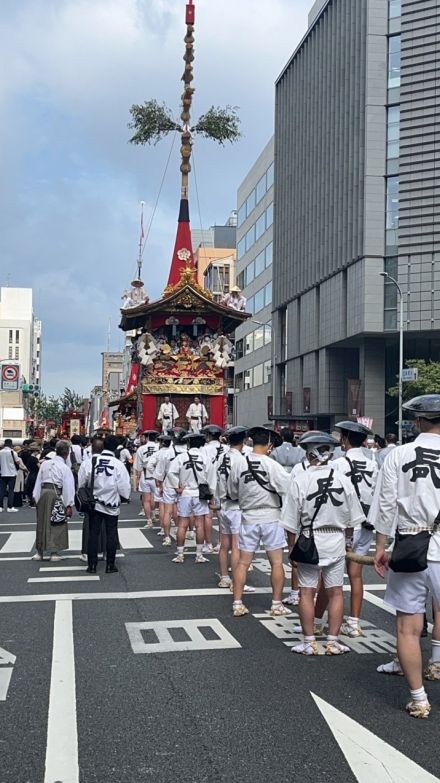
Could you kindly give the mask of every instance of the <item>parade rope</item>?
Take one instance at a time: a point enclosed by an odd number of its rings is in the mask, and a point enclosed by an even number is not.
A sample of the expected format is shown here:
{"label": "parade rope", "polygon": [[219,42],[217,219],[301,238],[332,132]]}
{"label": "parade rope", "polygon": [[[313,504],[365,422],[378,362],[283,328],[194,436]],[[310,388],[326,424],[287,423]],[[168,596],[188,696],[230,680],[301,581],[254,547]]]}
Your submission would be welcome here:
{"label": "parade rope", "polygon": [[360,555],[353,552],[346,552],[346,560],[348,561],[357,563],[361,565],[365,565],[374,566],[374,557],[367,555]]}

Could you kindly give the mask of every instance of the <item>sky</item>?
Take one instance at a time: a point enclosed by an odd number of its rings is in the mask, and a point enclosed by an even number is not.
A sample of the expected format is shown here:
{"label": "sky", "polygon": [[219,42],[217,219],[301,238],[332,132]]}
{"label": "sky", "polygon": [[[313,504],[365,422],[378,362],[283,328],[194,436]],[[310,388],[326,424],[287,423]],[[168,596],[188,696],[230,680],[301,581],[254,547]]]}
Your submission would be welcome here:
{"label": "sky", "polygon": [[[121,295],[135,275],[139,233],[140,202],[145,201],[145,229],[149,225],[172,144],[171,136],[152,148],[129,145],[129,107],[154,97],[168,104],[177,117],[182,86],[185,0],[0,0],[0,46],[4,66],[0,84],[0,286],[33,287],[35,315],[43,320],[42,357],[42,384],[45,394],[58,394],[67,386],[86,396],[101,379],[101,351],[123,348],[123,333],[118,329]],[[307,29],[307,14],[313,0],[196,0],[194,120],[212,106],[239,106],[242,137],[235,146],[219,147],[212,142],[197,139],[194,151],[200,207],[199,213],[192,180],[191,218],[194,229],[224,223],[236,205],[237,188],[273,133],[274,82]],[[165,286],[174,244],[179,196],[179,143],[176,139],[144,254],[143,279],[151,300],[160,297]]]}

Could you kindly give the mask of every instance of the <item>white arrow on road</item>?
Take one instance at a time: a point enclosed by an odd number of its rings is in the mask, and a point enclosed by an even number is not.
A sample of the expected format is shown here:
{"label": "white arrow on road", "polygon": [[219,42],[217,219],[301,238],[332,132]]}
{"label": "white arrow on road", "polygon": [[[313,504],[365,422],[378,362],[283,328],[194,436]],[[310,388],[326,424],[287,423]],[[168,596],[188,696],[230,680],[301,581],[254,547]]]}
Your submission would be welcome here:
{"label": "white arrow on road", "polygon": [[406,756],[379,738],[374,734],[311,692],[312,697],[326,721],[346,759],[354,775],[359,783],[419,783],[439,783],[440,779],[433,776]]}
{"label": "white arrow on road", "polygon": [[[6,701],[8,691],[13,670],[12,666],[8,666],[5,668],[0,668],[0,701]],[[4,649],[0,647],[0,666],[5,666],[5,664],[14,664],[16,660],[16,656],[10,653]]]}

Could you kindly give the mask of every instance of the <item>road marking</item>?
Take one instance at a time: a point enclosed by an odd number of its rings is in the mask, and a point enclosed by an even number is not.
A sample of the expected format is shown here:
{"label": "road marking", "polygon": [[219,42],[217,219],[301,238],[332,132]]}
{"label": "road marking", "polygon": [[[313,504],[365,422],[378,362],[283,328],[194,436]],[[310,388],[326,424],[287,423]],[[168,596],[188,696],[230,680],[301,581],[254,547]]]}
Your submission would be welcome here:
{"label": "road marking", "polygon": [[57,602],[55,608],[51,680],[50,689],[45,774],[44,783],[79,783],[77,722],[76,713],[76,696],[72,601]]}
{"label": "road marking", "polygon": [[[200,589],[192,589],[151,591],[103,593],[40,594],[36,594],[13,596],[0,596],[0,604],[5,603],[17,603],[40,602],[63,601],[102,600],[138,600],[154,598],[174,598],[209,597],[214,596],[232,599],[232,595],[223,589],[215,588],[202,588]],[[256,588],[252,595],[271,595],[272,591],[271,587],[266,587],[262,588]]]}
{"label": "road marking", "polygon": [[[396,639],[390,634],[378,628],[371,623],[362,620],[361,625],[365,636],[353,638],[342,636],[341,640],[354,652],[359,654],[388,653],[395,655],[396,649]],[[252,614],[264,627],[278,639],[282,640],[285,646],[291,647],[303,641],[303,633],[293,633],[293,626],[300,623],[299,615],[294,612],[290,615],[285,617],[272,617],[267,613]],[[318,647],[320,654],[324,654],[326,641],[320,641],[318,636]]]}
{"label": "road marking", "polygon": [[0,549],[0,554],[6,554],[22,552],[31,552],[34,546],[35,540],[35,530],[29,531],[14,532],[0,530],[1,533],[6,532],[10,532],[9,537]]}
{"label": "road marking", "polygon": [[[237,641],[226,629],[219,620],[215,619],[184,620],[153,622],[125,623],[132,649],[135,654],[141,654],[225,649],[242,648]],[[186,639],[175,640],[170,630],[177,631],[179,636],[186,636]],[[142,633],[148,632],[150,641],[146,641]],[[203,630],[208,633],[211,638],[206,638]],[[213,640],[212,636],[218,637]]]}
{"label": "road marking", "polygon": [[68,549],[71,551],[81,551],[82,547],[82,529],[78,530],[68,530],[69,545]]}
{"label": "road marking", "polygon": [[[16,661],[16,656],[2,648],[0,648],[0,666],[4,667],[6,668],[0,668],[0,701],[6,701],[13,670],[13,666]],[[4,666],[7,664],[12,664],[12,666]]]}
{"label": "road marking", "polygon": [[69,572],[76,571],[86,571],[88,566],[70,566],[40,567],[39,570],[41,572],[48,572],[69,571]]}
{"label": "road marking", "polygon": [[409,758],[349,717],[311,692],[314,700],[344,755],[358,783],[381,783],[382,781],[392,783],[439,783],[439,779],[426,771]]}
{"label": "road marking", "polygon": [[[0,562],[29,561],[33,559],[29,556],[23,557],[25,556],[19,557],[1,557]],[[73,560],[71,559],[78,560],[79,558],[79,553],[75,555],[62,555],[62,560]],[[125,557],[125,554],[121,553],[117,553],[116,556],[117,558],[121,558]],[[46,558],[46,562],[50,562],[50,558]]]}
{"label": "road marking", "polygon": [[29,583],[43,583],[74,582],[99,581],[100,577],[97,575],[85,576],[62,576],[58,577],[54,576],[50,577],[40,577],[30,578],[26,581]]}
{"label": "road marking", "polygon": [[136,528],[122,528],[118,530],[119,540],[123,549],[154,549],[153,545],[148,540],[140,529]]}

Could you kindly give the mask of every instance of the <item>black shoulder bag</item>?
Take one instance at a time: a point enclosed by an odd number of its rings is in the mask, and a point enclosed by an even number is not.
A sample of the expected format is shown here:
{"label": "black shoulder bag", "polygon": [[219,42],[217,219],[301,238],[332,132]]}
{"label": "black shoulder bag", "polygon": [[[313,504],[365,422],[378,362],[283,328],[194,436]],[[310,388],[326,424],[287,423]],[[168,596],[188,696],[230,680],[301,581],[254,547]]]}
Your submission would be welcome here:
{"label": "black shoulder bag", "polygon": [[95,505],[94,492],[94,480],[97,457],[92,457],[92,468],[90,485],[85,486],[78,488],[75,494],[75,506],[78,512],[83,513],[89,513],[94,510]]}
{"label": "black shoulder bag", "polygon": [[192,459],[191,454],[189,454],[189,463],[191,466],[194,476],[196,482],[198,486],[199,492],[199,499],[202,501],[210,501],[213,496],[210,490],[209,484],[204,482],[200,483],[199,484],[197,474],[194,463]]}
{"label": "black shoulder bag", "polygon": [[396,530],[394,548],[389,563],[390,569],[397,573],[416,573],[426,570],[428,565],[427,558],[430,540],[432,535],[436,532],[440,524],[440,510],[433,524],[432,531],[425,530],[415,534],[405,533],[400,533]]}
{"label": "black shoulder bag", "polygon": [[[293,562],[314,565],[319,565],[319,556],[314,537],[313,528],[313,524],[322,505],[318,505],[315,510],[313,517],[309,525],[303,525],[301,522],[301,531],[291,552],[288,558]],[[323,492],[327,492],[331,484],[334,472],[332,467],[326,481]],[[309,534],[307,537],[303,531],[309,530]]]}
{"label": "black shoulder bag", "polygon": [[345,458],[349,464],[350,468],[350,479],[352,484],[354,488],[359,501],[363,512],[366,518],[362,523],[362,527],[368,530],[374,530],[374,526],[367,521],[370,506],[362,502],[354,468],[352,461],[346,456]]}
{"label": "black shoulder bag", "polygon": [[252,466],[248,456],[246,456],[246,459],[249,471],[253,477],[256,482],[264,489],[268,492],[277,496],[279,501],[279,508],[281,509],[283,505],[283,502],[281,497],[277,491],[270,488],[262,481],[258,475],[254,470]]}

